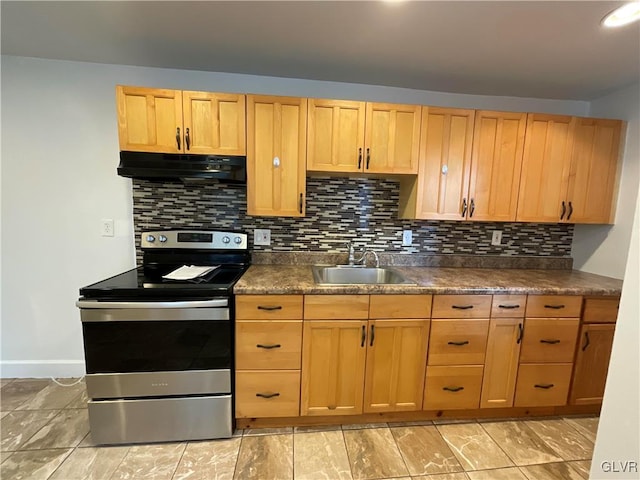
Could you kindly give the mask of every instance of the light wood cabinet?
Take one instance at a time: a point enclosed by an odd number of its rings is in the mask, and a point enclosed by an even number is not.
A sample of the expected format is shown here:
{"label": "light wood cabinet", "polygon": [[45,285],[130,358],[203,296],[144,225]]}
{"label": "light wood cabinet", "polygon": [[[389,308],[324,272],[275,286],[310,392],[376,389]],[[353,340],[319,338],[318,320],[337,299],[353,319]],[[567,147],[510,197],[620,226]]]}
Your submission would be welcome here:
{"label": "light wood cabinet", "polygon": [[356,172],[402,174],[416,174],[418,167],[418,157],[420,118],[421,107],[417,105],[387,104],[323,99],[309,99],[307,165],[308,171],[331,172]]}
{"label": "light wood cabinet", "polygon": [[245,126],[245,95],[239,94],[171,90],[139,87],[116,86],[120,150],[167,153],[182,153],[220,155],[244,155],[246,151]]}
{"label": "light wood cabinet", "polygon": [[528,118],[516,221],[533,222],[592,223],[611,223],[613,219],[614,201],[618,170],[620,138],[622,126],[622,121],[553,115],[529,114]]}
{"label": "light wood cabinet", "polygon": [[366,351],[367,321],[341,321],[305,321],[303,337],[301,404],[301,415],[353,415],[362,413]]}
{"label": "light wood cabinet", "polygon": [[454,366],[427,366],[423,410],[450,409],[473,409],[478,408],[482,385],[483,365],[458,365]]}
{"label": "light wood cabinet", "polygon": [[570,399],[570,405],[596,404],[602,403],[612,348],[615,328],[615,324],[585,324],[581,327]]}
{"label": "light wood cabinet", "polygon": [[235,414],[237,418],[266,417],[293,417],[299,415],[300,370],[266,370],[256,371],[244,370],[236,372],[236,379],[235,398],[236,410]]}
{"label": "light wood cabinet", "polygon": [[571,377],[572,367],[572,363],[537,363],[535,364],[521,364],[519,368],[514,405],[515,407],[528,406],[537,406],[535,407],[565,405],[567,401]]}
{"label": "light wood cabinet", "polygon": [[618,171],[620,139],[622,126],[622,122],[618,120],[613,120],[589,118],[578,118],[575,129],[567,196],[568,213],[566,221],[573,223],[583,223],[604,224],[613,223],[615,202],[614,200]]}
{"label": "light wood cabinet", "polygon": [[248,215],[269,216],[298,217],[304,216],[305,208],[306,142],[307,100],[303,98],[248,95],[247,100],[247,211]]}
{"label": "light wood cabinet", "polygon": [[484,364],[487,345],[487,339],[489,323],[489,319],[433,319],[429,344],[428,365],[449,365]]}
{"label": "light wood cabinet", "polygon": [[366,359],[364,401],[364,413],[421,410],[424,384],[427,347],[429,334],[429,320],[403,320],[390,319],[386,320],[370,320]]}

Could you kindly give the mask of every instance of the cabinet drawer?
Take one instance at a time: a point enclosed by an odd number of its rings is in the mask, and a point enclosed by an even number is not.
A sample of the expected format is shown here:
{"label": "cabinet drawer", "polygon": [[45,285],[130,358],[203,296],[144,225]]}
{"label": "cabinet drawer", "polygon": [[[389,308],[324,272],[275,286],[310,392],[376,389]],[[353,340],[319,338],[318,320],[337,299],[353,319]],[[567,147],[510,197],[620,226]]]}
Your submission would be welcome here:
{"label": "cabinet drawer", "polygon": [[347,320],[354,319],[367,319],[369,312],[369,295],[305,295],[304,300],[304,318],[312,320],[315,319],[320,320],[343,319]]}
{"label": "cabinet drawer", "polygon": [[429,318],[431,314],[432,295],[370,295],[369,318],[375,319],[396,318],[406,319],[419,318]]}
{"label": "cabinet drawer", "polygon": [[289,319],[298,320],[302,319],[303,295],[240,295],[236,297],[236,320],[243,320],[282,319]]}
{"label": "cabinet drawer", "polygon": [[583,321],[586,323],[615,323],[618,315],[619,301],[619,297],[613,298],[586,298],[584,302]]}
{"label": "cabinet drawer", "polygon": [[520,318],[524,317],[527,298],[527,295],[494,295],[492,300],[491,315],[492,318]]}
{"label": "cabinet drawer", "polygon": [[237,321],[236,326],[236,369],[242,370],[247,369],[299,369],[301,364],[302,321]]}
{"label": "cabinet drawer", "polygon": [[428,365],[459,365],[484,364],[485,358],[489,324],[489,320],[471,319],[463,319],[447,320],[437,319],[432,320],[428,359]]}
{"label": "cabinet drawer", "polygon": [[572,364],[532,364],[520,365],[518,373],[514,406],[552,406],[565,405],[567,400],[572,369]]}
{"label": "cabinet drawer", "polygon": [[520,359],[520,363],[560,363],[573,361],[579,326],[579,319],[570,318],[542,319],[534,319],[529,318],[525,319]]}
{"label": "cabinet drawer", "polygon": [[526,317],[580,317],[582,302],[582,296],[539,295],[529,295],[527,300],[526,313]]}
{"label": "cabinet drawer", "polygon": [[299,416],[300,380],[300,371],[237,371],[236,376],[236,390],[235,394],[236,410],[236,418],[277,417]]}
{"label": "cabinet drawer", "polygon": [[433,297],[432,318],[489,318],[491,309],[492,295],[436,295]]}
{"label": "cabinet drawer", "polygon": [[446,409],[479,408],[483,370],[483,365],[468,365],[464,366],[427,366],[423,410]]}

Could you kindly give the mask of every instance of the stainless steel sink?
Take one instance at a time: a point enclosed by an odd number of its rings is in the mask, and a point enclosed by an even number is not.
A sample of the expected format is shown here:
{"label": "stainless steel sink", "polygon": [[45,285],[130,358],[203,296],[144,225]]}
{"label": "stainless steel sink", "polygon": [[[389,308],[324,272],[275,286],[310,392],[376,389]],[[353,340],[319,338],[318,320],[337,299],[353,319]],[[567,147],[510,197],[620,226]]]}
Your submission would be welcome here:
{"label": "stainless steel sink", "polygon": [[343,285],[366,284],[414,284],[397,272],[388,268],[372,268],[356,266],[327,266],[313,265],[312,270],[315,283],[326,285]]}

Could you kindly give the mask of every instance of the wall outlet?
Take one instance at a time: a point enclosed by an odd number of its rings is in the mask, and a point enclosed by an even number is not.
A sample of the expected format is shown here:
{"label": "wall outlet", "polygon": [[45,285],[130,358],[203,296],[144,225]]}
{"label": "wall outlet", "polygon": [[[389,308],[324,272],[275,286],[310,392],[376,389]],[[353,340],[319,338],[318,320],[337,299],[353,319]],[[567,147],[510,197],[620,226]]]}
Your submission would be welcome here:
{"label": "wall outlet", "polygon": [[411,246],[412,242],[412,231],[410,230],[403,230],[402,235],[402,246]]}
{"label": "wall outlet", "polygon": [[492,232],[491,245],[501,245],[502,237],[502,231],[498,230]]}
{"label": "wall outlet", "polygon": [[114,235],[114,220],[112,219],[102,219],[101,222],[101,235],[104,237],[113,237]]}
{"label": "wall outlet", "polygon": [[254,245],[270,246],[271,242],[271,233],[270,229],[254,229]]}

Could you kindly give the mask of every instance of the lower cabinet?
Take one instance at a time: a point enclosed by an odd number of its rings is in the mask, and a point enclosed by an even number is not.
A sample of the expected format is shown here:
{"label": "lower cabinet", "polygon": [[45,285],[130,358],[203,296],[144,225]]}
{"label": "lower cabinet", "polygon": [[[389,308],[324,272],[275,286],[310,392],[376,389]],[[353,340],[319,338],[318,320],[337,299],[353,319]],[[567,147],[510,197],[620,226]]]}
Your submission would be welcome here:
{"label": "lower cabinet", "polygon": [[580,332],[578,350],[575,363],[575,368],[570,399],[570,405],[598,404],[602,403],[614,335],[615,324],[584,324]]}
{"label": "lower cabinet", "polygon": [[559,364],[555,364],[535,363],[537,364],[521,364],[518,371],[518,376],[514,406],[557,406],[566,404],[568,395],[572,369],[572,363]]}
{"label": "lower cabinet", "polygon": [[236,372],[236,388],[235,397],[237,418],[266,417],[294,417],[299,415],[300,370],[262,370],[256,371],[244,370]]}
{"label": "lower cabinet", "polygon": [[482,384],[483,370],[483,365],[453,365],[449,366],[427,366],[423,409],[427,410],[442,409],[473,409],[478,408]]}

